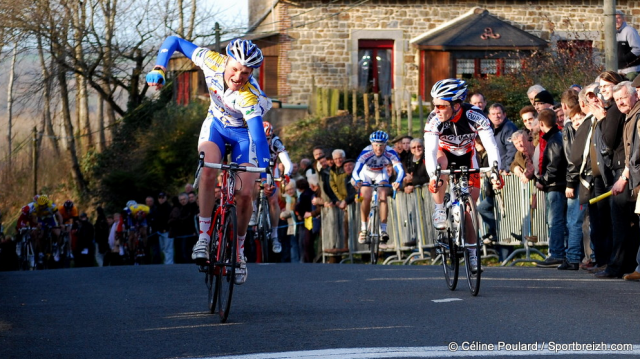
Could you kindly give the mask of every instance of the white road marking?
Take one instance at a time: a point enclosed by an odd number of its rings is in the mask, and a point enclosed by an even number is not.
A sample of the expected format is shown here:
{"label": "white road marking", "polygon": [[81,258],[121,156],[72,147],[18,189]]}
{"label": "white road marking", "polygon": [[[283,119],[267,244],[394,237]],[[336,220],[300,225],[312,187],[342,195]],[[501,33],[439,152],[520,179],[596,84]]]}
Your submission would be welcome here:
{"label": "white road marking", "polygon": [[446,299],[431,300],[435,303],[442,303],[458,301],[462,301],[462,299],[460,298],[444,298]]}
{"label": "white road marking", "polygon": [[369,327],[349,328],[338,328],[322,330],[326,332],[335,331],[342,331],[363,330],[372,330],[389,329],[406,328],[410,328],[413,326],[388,326],[384,327]]}
{"label": "white road marking", "polygon": [[[572,355],[596,355],[601,357],[606,354],[625,355],[636,356],[640,355],[640,345],[633,345],[633,350],[625,351],[591,351],[585,350],[567,351],[531,350],[513,351],[499,350],[491,351],[487,350],[483,351],[466,351],[460,350],[456,351],[452,351],[446,346],[416,347],[350,348],[303,351],[296,351],[273,353],[266,353],[239,355],[216,357],[209,357],[213,359],[324,359],[363,359],[386,358],[446,358],[469,357],[505,357],[528,356],[549,356]],[[197,358],[200,359],[210,359],[208,358]]]}

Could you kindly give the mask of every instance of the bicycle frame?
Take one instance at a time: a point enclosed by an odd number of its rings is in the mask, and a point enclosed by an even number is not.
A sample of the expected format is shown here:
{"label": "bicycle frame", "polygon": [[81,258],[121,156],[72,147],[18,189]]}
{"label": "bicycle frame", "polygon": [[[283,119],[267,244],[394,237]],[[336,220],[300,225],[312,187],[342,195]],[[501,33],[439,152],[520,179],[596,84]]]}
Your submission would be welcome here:
{"label": "bicycle frame", "polygon": [[[447,213],[449,228],[440,232],[438,240],[439,250],[442,257],[446,282],[450,290],[455,290],[457,284],[459,269],[459,256],[463,257],[470,291],[474,297],[478,294],[482,270],[480,258],[480,239],[478,233],[479,222],[474,200],[469,187],[469,174],[493,171],[497,174],[497,166],[490,168],[469,169],[465,166],[452,170],[441,170],[439,166],[436,171],[437,184],[441,182],[440,175],[449,175],[449,184],[448,191],[445,195],[444,203]],[[474,243],[469,243],[471,239],[466,237],[470,232],[476,236]],[[475,249],[475,264],[470,263],[473,258],[471,249]]]}

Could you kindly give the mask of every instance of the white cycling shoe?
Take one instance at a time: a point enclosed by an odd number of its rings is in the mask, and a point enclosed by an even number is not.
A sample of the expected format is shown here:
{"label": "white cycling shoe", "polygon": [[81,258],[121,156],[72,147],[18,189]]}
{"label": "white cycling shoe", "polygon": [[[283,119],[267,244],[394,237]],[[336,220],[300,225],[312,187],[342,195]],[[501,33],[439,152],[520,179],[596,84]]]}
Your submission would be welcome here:
{"label": "white cycling shoe", "polygon": [[192,253],[192,258],[197,264],[201,264],[209,260],[209,241],[207,238],[201,237],[194,246]]}
{"label": "white cycling shoe", "polygon": [[447,217],[446,212],[444,209],[440,209],[435,211],[432,217],[433,223],[434,228],[437,230],[442,230],[446,229],[446,223]]}
{"label": "white cycling shoe", "polygon": [[275,253],[280,253],[282,250],[282,246],[277,236],[276,238],[272,238],[272,251]]}
{"label": "white cycling shoe", "polygon": [[358,237],[358,243],[363,244],[367,243],[366,242],[367,236],[367,231],[365,230],[361,230]]}
{"label": "white cycling shoe", "polygon": [[242,255],[238,257],[239,268],[236,268],[234,281],[236,285],[241,285],[245,283],[247,278],[248,273],[246,265],[246,261],[245,257]]}

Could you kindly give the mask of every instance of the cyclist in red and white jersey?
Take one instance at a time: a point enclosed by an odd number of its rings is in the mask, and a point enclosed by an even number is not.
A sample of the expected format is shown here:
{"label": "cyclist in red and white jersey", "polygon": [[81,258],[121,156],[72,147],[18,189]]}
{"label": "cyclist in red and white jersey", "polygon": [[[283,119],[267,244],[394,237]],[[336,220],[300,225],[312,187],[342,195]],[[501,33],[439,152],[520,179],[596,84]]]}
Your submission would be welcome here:
{"label": "cyclist in red and white jersey", "polygon": [[[435,206],[433,217],[433,225],[438,230],[444,230],[446,226],[446,212],[444,206],[444,199],[447,188],[447,180],[443,177],[443,185],[439,186],[435,177],[436,168],[439,164],[442,169],[447,169],[449,163],[455,163],[455,167],[466,166],[470,168],[479,168],[475,153],[475,137],[480,136],[489,158],[489,163],[497,162],[499,169],[500,165],[500,158],[490,121],[479,108],[464,102],[467,95],[467,86],[465,81],[457,79],[446,79],[437,82],[432,88],[431,93],[433,100],[434,109],[429,116],[424,130],[425,160],[426,169],[431,179],[429,186]],[[478,172],[470,175],[469,182],[472,198],[477,201],[480,191],[480,176]],[[474,253],[470,253],[471,261],[478,260]],[[468,238],[467,243],[475,243],[476,238]],[[498,179],[493,179],[494,186],[500,186]]]}

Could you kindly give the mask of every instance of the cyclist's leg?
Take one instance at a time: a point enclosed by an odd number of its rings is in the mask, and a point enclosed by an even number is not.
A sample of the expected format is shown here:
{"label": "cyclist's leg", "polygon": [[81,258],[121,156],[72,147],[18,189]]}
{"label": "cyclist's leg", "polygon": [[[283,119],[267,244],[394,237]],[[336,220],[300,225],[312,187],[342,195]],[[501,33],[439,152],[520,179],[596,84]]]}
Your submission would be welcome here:
{"label": "cyclist's leg", "polygon": [[[438,188],[437,192],[432,194],[432,199],[436,205],[443,204],[446,191],[447,191],[448,181],[448,176],[441,176],[442,184]],[[442,170],[448,169],[448,162],[449,164],[448,158],[444,151],[438,149],[437,158],[437,164],[439,164]]]}
{"label": "cyclist's leg", "polygon": [[[237,247],[238,261],[240,265],[236,272],[236,283],[243,283],[246,279],[247,274],[246,263],[244,256],[244,243],[249,223],[253,210],[253,202],[256,198],[257,193],[255,190],[256,186],[253,185],[260,175],[256,173],[243,172],[238,175],[239,179],[236,183],[236,193],[235,193],[237,213],[237,236],[238,240]],[[232,156],[234,160],[244,166],[251,167],[257,166],[257,153],[248,132],[247,128],[228,128],[229,136],[225,139],[232,145]]]}
{"label": "cyclist's leg", "polygon": [[[472,219],[469,212],[466,212],[465,221],[465,242],[471,244],[475,244],[477,240],[476,236],[477,228],[474,229]],[[471,187],[470,192],[474,203],[477,203],[480,193],[480,189],[475,187]]]}
{"label": "cyclist's leg", "polygon": [[[442,230],[446,228],[446,212],[444,206],[444,198],[447,190],[448,182],[448,176],[440,176],[442,182],[435,193],[431,193],[435,208],[432,219],[434,227],[439,230]],[[441,150],[439,150],[437,154],[437,162],[443,170],[448,168],[449,161],[446,153]]]}
{"label": "cyclist's leg", "polygon": [[[212,221],[211,217],[215,203],[215,189],[218,171],[204,166],[201,170],[199,184],[199,207],[200,211],[199,224],[200,229],[199,238],[193,249],[192,258],[197,262],[205,261],[209,259],[209,244],[211,236],[212,225]],[[204,121],[199,138],[198,149],[199,152],[204,152],[206,162],[215,163],[220,163],[224,153],[225,143],[220,133],[219,121],[210,116]]]}

